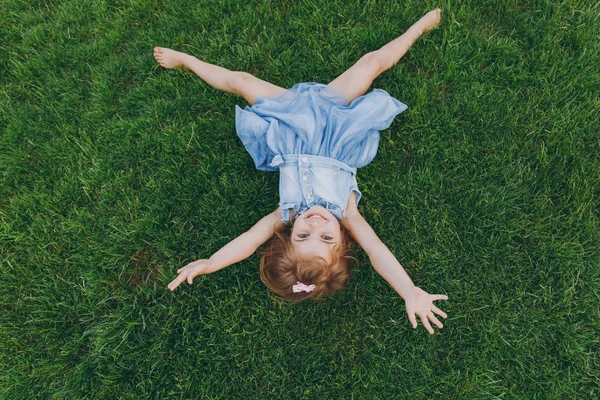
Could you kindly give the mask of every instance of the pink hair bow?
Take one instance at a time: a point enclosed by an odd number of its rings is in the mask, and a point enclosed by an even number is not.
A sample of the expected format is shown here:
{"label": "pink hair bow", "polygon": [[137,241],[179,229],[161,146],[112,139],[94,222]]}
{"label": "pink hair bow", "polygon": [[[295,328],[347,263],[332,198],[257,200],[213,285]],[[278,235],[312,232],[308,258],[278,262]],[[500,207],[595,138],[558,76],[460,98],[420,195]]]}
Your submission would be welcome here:
{"label": "pink hair bow", "polygon": [[306,285],[300,282],[298,282],[294,285],[293,286],[293,292],[296,293],[301,292],[303,291],[308,293],[314,290],[316,286],[315,284]]}

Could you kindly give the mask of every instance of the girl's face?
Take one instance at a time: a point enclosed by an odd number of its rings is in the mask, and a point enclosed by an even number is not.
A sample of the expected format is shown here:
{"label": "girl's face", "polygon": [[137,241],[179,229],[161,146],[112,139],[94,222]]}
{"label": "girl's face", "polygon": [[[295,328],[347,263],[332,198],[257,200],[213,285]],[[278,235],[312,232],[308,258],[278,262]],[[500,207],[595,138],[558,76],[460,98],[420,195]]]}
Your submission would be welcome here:
{"label": "girl's face", "polygon": [[297,218],[294,223],[292,231],[292,244],[298,257],[310,259],[316,257],[322,257],[328,264],[332,263],[334,247],[339,244],[341,240],[340,225],[336,217],[324,208],[320,206],[313,206]]}

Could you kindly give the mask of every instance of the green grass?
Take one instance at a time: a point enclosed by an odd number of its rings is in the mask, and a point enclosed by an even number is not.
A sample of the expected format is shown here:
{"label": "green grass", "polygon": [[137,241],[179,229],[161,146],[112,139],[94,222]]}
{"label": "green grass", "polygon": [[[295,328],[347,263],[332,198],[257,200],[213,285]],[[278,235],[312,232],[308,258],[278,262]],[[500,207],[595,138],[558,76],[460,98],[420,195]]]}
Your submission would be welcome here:
{"label": "green grass", "polygon": [[[600,43],[600,7],[596,1],[300,1],[39,1],[3,0],[0,9],[0,399],[333,398],[390,399],[588,399],[600,397]],[[355,253],[360,264],[345,291],[320,303],[282,304],[261,284],[256,256],[169,293],[166,287],[178,268],[197,258],[208,256],[276,207],[277,175],[257,172],[234,131],[234,105],[245,101],[213,89],[186,71],[164,71],[152,59],[152,46],[161,45],[182,50],[231,69],[248,71],[283,87],[304,81],[329,82],[365,53],[396,37],[430,8],[443,7],[442,26],[421,39],[397,65],[373,83],[410,106],[382,136],[378,157],[357,176],[363,193],[362,212],[419,286],[451,298],[440,306],[450,315],[443,330],[435,336],[410,328],[402,300],[370,266],[363,251]]]}

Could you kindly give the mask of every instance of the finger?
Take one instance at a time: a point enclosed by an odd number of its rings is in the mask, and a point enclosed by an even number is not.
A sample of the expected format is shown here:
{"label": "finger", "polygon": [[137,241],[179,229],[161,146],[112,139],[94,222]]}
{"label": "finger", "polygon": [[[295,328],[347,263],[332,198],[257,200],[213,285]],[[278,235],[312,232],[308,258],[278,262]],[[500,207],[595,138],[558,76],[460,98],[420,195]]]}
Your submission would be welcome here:
{"label": "finger", "polygon": [[437,294],[439,295],[433,295],[432,297],[432,301],[441,300],[448,300],[448,296],[446,295],[441,295]]}
{"label": "finger", "polygon": [[188,284],[192,285],[191,284],[193,283],[194,275],[190,274],[189,276],[188,274],[187,280]]}
{"label": "finger", "polygon": [[423,325],[430,334],[434,334],[434,331],[429,322],[427,318],[420,315],[420,318]]}
{"label": "finger", "polygon": [[410,312],[409,311],[408,316],[410,321],[412,325],[413,329],[416,328],[417,328],[417,323],[416,318],[414,313]]}
{"label": "finger", "polygon": [[176,280],[171,281],[168,285],[168,288],[172,291],[178,286],[178,282],[177,284]]}
{"label": "finger", "polygon": [[175,289],[185,280],[186,276],[187,275],[179,275],[178,277],[171,282],[168,286],[168,288],[172,291]]}
{"label": "finger", "polygon": [[444,318],[447,318],[447,314],[434,305],[432,305],[432,311],[440,316]]}
{"label": "finger", "polygon": [[432,321],[437,327],[441,329],[444,325],[435,317],[433,313],[429,313],[428,315],[428,319]]}

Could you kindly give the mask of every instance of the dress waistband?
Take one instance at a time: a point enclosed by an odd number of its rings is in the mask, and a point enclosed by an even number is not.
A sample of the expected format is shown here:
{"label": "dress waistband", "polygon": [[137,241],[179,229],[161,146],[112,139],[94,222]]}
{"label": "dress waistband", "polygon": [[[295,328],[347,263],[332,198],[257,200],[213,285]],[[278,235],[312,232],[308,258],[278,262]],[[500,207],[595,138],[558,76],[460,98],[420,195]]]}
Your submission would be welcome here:
{"label": "dress waistband", "polygon": [[344,170],[354,175],[356,174],[356,168],[353,168],[338,160],[331,158],[319,156],[303,154],[288,154],[286,155],[276,155],[273,159],[270,164],[271,167],[280,167],[280,168],[297,166],[308,167],[312,166],[319,167],[336,168]]}

